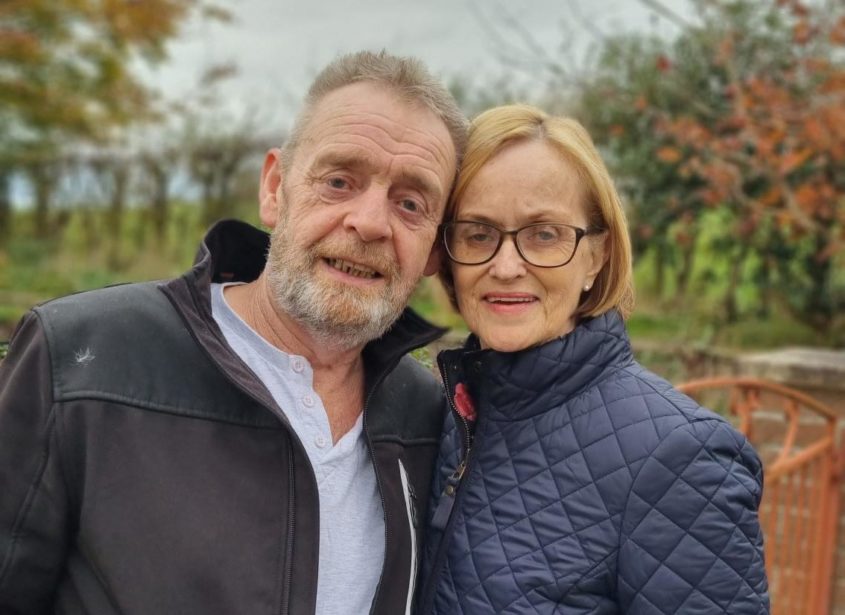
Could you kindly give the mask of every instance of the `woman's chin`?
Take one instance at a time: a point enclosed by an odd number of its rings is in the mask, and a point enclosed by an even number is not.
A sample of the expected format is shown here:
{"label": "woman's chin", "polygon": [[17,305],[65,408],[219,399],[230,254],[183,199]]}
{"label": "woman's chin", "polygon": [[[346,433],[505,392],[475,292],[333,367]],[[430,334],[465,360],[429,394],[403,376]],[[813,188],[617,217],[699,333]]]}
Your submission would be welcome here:
{"label": "woman's chin", "polygon": [[500,352],[517,352],[540,344],[544,340],[536,339],[530,336],[499,335],[495,335],[483,337],[479,336],[481,347],[485,349],[491,349]]}
{"label": "woman's chin", "polygon": [[568,334],[572,331],[572,327],[568,326],[558,332],[518,331],[510,331],[505,328],[480,333],[474,332],[479,339],[481,348],[504,352],[517,352],[541,345]]}

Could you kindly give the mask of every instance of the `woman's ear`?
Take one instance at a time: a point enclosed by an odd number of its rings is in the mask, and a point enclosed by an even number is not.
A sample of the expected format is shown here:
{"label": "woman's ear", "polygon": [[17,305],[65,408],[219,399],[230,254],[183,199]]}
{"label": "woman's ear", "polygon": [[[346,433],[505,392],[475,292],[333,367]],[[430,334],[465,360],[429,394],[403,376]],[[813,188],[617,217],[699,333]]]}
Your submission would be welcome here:
{"label": "woman's ear", "polygon": [[284,203],[280,202],[282,197],[281,185],[283,181],[282,154],[280,148],[273,148],[267,152],[260,176],[259,197],[259,216],[262,223],[269,228],[275,228],[280,213],[284,207]]}
{"label": "woman's ear", "polygon": [[597,236],[587,238],[589,249],[590,261],[587,273],[587,283],[591,286],[598,275],[609,259],[610,234],[606,231]]}

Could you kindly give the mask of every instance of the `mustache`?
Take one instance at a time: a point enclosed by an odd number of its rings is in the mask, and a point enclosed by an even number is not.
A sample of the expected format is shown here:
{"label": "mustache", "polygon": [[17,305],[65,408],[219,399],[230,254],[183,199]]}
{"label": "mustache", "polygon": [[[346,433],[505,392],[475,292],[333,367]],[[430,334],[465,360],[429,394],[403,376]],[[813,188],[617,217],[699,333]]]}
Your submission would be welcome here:
{"label": "mustache", "polygon": [[395,256],[387,254],[383,246],[355,241],[334,240],[321,242],[313,246],[307,251],[313,263],[318,259],[328,258],[333,259],[340,259],[353,262],[375,270],[385,277],[390,278],[398,275],[399,269]]}

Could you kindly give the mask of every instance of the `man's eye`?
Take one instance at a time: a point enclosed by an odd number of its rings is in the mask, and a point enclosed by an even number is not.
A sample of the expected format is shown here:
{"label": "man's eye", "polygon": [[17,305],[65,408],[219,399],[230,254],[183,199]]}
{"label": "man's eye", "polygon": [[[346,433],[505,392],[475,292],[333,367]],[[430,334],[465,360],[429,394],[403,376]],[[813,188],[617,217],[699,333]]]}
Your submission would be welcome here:
{"label": "man's eye", "polygon": [[410,213],[416,213],[420,212],[422,208],[419,203],[413,200],[408,199],[404,199],[400,201],[400,207],[404,210]]}
{"label": "man's eye", "polygon": [[334,189],[341,190],[345,189],[349,187],[349,182],[341,177],[330,177],[326,182],[329,187]]}

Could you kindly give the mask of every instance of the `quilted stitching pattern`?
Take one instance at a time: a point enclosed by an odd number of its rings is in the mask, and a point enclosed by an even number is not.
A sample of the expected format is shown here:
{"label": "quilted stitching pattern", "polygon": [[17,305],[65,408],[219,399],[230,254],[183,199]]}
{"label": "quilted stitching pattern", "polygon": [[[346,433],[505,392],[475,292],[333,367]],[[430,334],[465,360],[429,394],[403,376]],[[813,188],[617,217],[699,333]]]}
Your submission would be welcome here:
{"label": "quilted stitching pattern", "polygon": [[[648,614],[695,613],[768,614],[768,598],[757,509],[761,495],[762,471],[758,458],[746,440],[725,421],[706,410],[633,361],[621,318],[612,313],[585,323],[569,335],[537,349],[509,355],[486,352],[451,352],[442,356],[445,369],[470,370],[481,362],[469,384],[477,403],[479,419],[470,469],[464,478],[443,545],[441,560],[436,560],[443,533],[431,527],[424,557],[423,587],[433,584],[433,613],[607,613]],[[452,416],[448,416],[430,510],[434,510],[446,476],[457,466],[461,452],[461,437]]]}

